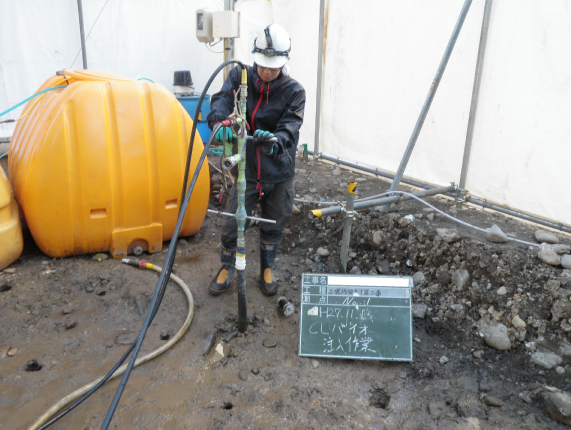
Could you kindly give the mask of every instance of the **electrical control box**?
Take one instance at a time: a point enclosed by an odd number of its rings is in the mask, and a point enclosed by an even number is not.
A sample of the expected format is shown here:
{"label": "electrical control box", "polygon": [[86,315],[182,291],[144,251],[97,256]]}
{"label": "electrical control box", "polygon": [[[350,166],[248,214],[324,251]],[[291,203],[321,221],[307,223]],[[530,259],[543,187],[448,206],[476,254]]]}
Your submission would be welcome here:
{"label": "electrical control box", "polygon": [[196,36],[199,41],[203,43],[210,43],[214,41],[213,30],[213,12],[208,9],[200,9],[196,11]]}
{"label": "electrical control box", "polygon": [[212,34],[214,38],[233,38],[240,37],[240,12],[227,10],[223,11],[216,11],[212,12]]}

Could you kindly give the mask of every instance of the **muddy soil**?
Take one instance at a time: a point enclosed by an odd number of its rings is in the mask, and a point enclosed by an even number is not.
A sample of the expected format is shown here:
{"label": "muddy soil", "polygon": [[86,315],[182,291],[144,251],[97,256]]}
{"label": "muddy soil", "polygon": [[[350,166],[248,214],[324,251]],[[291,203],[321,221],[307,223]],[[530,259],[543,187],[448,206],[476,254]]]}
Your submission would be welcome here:
{"label": "muddy soil", "polygon": [[[219,268],[219,216],[209,214],[197,236],[180,239],[173,271],[189,285],[195,300],[194,319],[187,333],[167,352],[134,370],[109,428],[124,429],[559,429],[568,428],[552,420],[529,393],[542,384],[571,390],[568,329],[571,310],[566,307],[571,290],[571,273],[538,260],[537,248],[513,242],[488,243],[483,233],[462,226],[415,201],[405,201],[385,212],[372,209],[359,213],[354,221],[348,270],[352,273],[415,276],[413,299],[415,305],[413,361],[403,363],[298,357],[299,313],[286,318],[277,307],[277,297],[265,297],[258,288],[258,226],[252,226],[247,233],[247,301],[250,325],[244,335],[237,331],[237,299],[235,281],[223,296],[211,297],[206,287]],[[159,276],[154,271],[135,269],[109,257],[99,262],[89,255],[55,259],[42,254],[25,227],[24,254],[0,276],[0,430],[26,429],[53,404],[71,392],[105,374],[134,341],[143,322]],[[344,219],[341,215],[315,219],[309,212],[317,205],[296,203],[300,210],[288,223],[275,269],[281,292],[299,308],[301,273],[338,273],[340,241]],[[358,198],[378,194],[390,186],[386,181],[321,162],[297,160],[296,193],[303,200],[341,201],[349,181],[357,180]],[[172,282],[143,346],[141,355],[160,346],[179,329],[188,311],[186,297]],[[452,200],[430,197],[429,202],[454,217],[486,229],[496,223],[507,235],[532,242],[536,227],[484,210],[471,208],[455,213]],[[114,379],[50,429],[99,429],[119,383]],[[510,349],[503,351],[487,345],[481,331],[481,322],[505,324],[509,333]],[[538,351],[556,353],[563,361],[549,370],[531,362],[531,354]],[[161,253],[140,256],[162,267],[169,242]],[[214,185],[210,208],[222,209]],[[326,247],[330,256],[319,256],[317,249]],[[459,269],[470,275],[468,280],[459,279]],[[570,238],[557,233],[562,243],[570,244]],[[525,324],[513,325],[516,314]],[[218,343],[223,356],[215,354]]]}

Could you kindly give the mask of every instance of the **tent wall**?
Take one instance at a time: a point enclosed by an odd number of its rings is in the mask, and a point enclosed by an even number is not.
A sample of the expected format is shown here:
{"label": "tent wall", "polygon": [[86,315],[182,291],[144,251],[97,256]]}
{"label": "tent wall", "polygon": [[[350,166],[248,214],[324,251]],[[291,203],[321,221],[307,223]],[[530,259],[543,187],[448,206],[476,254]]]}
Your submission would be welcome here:
{"label": "tent wall", "polygon": [[[571,199],[564,191],[566,168],[571,158],[569,135],[571,108],[571,1],[539,2],[532,0],[504,0],[494,2],[466,188],[472,195],[540,217],[571,225]],[[463,4],[460,0],[354,2],[350,6],[338,0],[329,0],[322,103],[320,151],[329,156],[390,172],[397,169]],[[407,177],[438,185],[459,182],[484,5],[484,0],[474,0],[405,173]]]}
{"label": "tent wall", "polygon": [[[471,195],[570,226],[571,200],[562,190],[567,180],[566,165],[571,158],[571,147],[568,143],[571,110],[571,0],[541,2],[534,0],[496,0],[493,7],[466,189]],[[399,164],[463,4],[464,0],[399,0],[357,1],[326,0],[324,65],[320,121],[320,151],[326,155],[384,171],[395,172]],[[83,0],[86,35],[93,28],[87,42],[88,68],[115,72],[135,79],[144,77],[172,88],[173,71],[190,69],[197,91],[201,91],[213,70],[222,62],[223,55],[212,53],[195,39],[195,11],[200,8],[223,10],[224,0]],[[82,68],[76,0],[0,0],[0,112],[31,95],[47,77],[64,68]],[[404,176],[440,186],[459,181],[485,0],[474,0],[410,160]],[[303,84],[308,94],[301,142],[313,147],[319,20],[319,1],[287,0],[237,0],[235,9],[241,12],[241,38],[236,40],[236,57],[250,64],[252,42],[256,31],[274,20],[285,26],[292,38],[291,74]],[[0,137],[10,135],[14,125],[0,125]],[[1,119],[17,118],[23,112],[21,107]],[[222,85],[219,78],[208,92],[213,93]],[[220,53],[222,43],[211,48]]]}
{"label": "tent wall", "polygon": [[468,174],[467,189],[473,194],[533,214],[571,226],[571,195],[568,190],[571,150],[571,1],[555,1],[539,2],[532,0],[494,1],[483,75],[482,88],[476,120],[471,162]]}
{"label": "tent wall", "polygon": [[[215,68],[223,62],[222,42],[211,49],[219,54],[211,52],[195,38],[195,11],[200,8],[223,10],[223,0],[83,0],[85,36],[92,30],[86,42],[88,68],[117,73],[133,79],[148,78],[172,90],[173,72],[177,70],[190,70],[197,91],[201,91]],[[29,97],[46,79],[57,71],[67,68],[83,69],[82,62],[77,0],[0,0],[0,112]],[[14,127],[10,125],[0,125],[0,136],[10,135]],[[22,112],[23,106],[2,118],[17,118]],[[222,83],[220,79],[213,84],[211,92],[219,89]]]}
{"label": "tent wall", "polygon": [[[201,92],[212,72],[223,62],[222,43],[212,46],[211,51],[196,39],[195,13],[197,9],[224,10],[224,0],[83,0],[84,25],[86,35],[92,30],[86,43],[88,68],[118,73],[133,79],[148,78],[172,90],[173,71],[190,69],[196,91]],[[82,63],[77,0],[0,0],[0,113],[33,94],[38,87],[58,70],[69,68],[82,69]],[[241,39],[236,40],[236,58],[252,64],[251,46],[257,31],[272,22],[272,17],[291,32],[294,48],[290,66],[292,73],[308,90],[307,119],[302,135],[303,142],[313,138],[313,122],[315,82],[318,28],[313,24],[318,18],[319,2],[303,5],[300,0],[295,1],[304,13],[299,16],[292,14],[291,2],[259,0],[239,0],[234,8],[241,13]],[[11,136],[15,124],[0,124],[0,137]],[[1,119],[18,118],[23,112],[22,106]],[[219,77],[207,93],[212,94],[220,88],[222,81]]]}

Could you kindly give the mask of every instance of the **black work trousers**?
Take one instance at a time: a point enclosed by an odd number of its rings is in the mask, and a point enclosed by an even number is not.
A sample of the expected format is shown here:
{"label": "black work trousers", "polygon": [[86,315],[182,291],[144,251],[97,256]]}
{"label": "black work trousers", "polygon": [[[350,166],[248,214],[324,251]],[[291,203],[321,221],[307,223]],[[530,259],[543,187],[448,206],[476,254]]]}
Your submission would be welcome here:
{"label": "black work trousers", "polygon": [[[261,218],[276,220],[276,223],[261,222],[260,229],[260,241],[266,243],[279,243],[281,239],[284,226],[292,214],[294,198],[294,178],[285,182],[275,183],[262,183],[262,195],[260,198],[260,191],[256,187],[256,182],[250,181],[246,181],[245,202],[245,208],[248,216],[252,216],[252,211],[256,203],[260,200],[262,209]],[[227,250],[235,250],[237,241],[237,222],[235,218],[226,216],[226,220],[222,228],[221,241],[223,247]],[[226,212],[236,213],[238,201],[237,196],[237,184],[235,183],[230,192],[226,207]],[[248,218],[245,224],[246,230],[251,222]]]}

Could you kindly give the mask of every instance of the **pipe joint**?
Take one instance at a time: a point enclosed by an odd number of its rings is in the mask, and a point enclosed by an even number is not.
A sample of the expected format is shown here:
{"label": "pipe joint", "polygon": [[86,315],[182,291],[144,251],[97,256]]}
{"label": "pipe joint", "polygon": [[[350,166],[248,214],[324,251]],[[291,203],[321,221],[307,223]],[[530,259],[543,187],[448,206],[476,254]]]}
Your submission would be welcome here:
{"label": "pipe joint", "polygon": [[237,165],[241,160],[242,162],[242,154],[236,154],[222,160],[222,167],[226,170],[228,170],[232,168]]}

